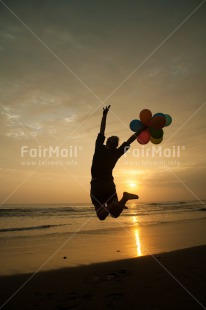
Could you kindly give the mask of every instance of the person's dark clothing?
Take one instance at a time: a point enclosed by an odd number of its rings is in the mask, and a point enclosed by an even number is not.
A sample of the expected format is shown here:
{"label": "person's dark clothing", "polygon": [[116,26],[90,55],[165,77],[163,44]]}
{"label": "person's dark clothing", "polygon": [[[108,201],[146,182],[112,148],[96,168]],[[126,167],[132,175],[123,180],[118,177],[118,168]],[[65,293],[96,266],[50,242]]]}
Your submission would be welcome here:
{"label": "person's dark clothing", "polygon": [[116,163],[121,156],[127,151],[130,146],[129,144],[125,142],[118,148],[113,149],[109,148],[103,144],[106,137],[100,133],[99,133],[96,140],[95,146],[95,150],[92,163],[91,172],[92,177],[91,184],[91,192],[90,194],[93,205],[98,205],[106,203],[108,204],[112,202],[114,199],[118,199],[116,192],[116,187],[113,181],[112,171]]}
{"label": "person's dark clothing", "polygon": [[117,194],[116,191],[116,187],[113,181],[114,180],[106,180],[96,179],[92,179],[91,182],[91,192],[90,194],[93,205],[103,205],[106,203],[109,205],[114,199],[118,200]]}
{"label": "person's dark clothing", "polygon": [[126,152],[130,145],[125,142],[118,148],[113,149],[109,148],[103,144],[105,139],[105,136],[99,133],[97,138],[96,141],[95,147],[95,151],[92,164],[91,171],[92,178],[96,178],[109,180],[113,180],[112,171],[116,163],[121,156]]}

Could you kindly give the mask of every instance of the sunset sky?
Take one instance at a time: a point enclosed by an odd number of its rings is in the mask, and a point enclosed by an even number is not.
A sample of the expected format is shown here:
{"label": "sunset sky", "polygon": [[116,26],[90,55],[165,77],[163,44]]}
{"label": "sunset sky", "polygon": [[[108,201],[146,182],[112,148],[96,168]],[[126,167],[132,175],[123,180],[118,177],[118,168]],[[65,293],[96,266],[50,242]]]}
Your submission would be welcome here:
{"label": "sunset sky", "polygon": [[[168,153],[176,153],[174,157],[144,156],[142,152],[155,147],[150,143],[143,147],[135,141],[132,145],[129,153],[120,159],[114,171],[115,181],[119,197],[124,190],[139,194],[141,201],[182,200],[202,200],[206,198],[205,191],[206,160],[205,151],[206,111],[205,82],[206,78],[205,63],[206,42],[205,35],[206,19],[206,4],[199,0],[165,1],[160,0],[137,1],[95,0],[27,1],[0,0],[0,105],[1,117],[0,126],[1,152],[0,157],[1,185],[0,198],[2,203],[55,203],[90,202],[90,170],[96,136],[99,131],[103,105],[112,105],[107,120],[106,136],[118,135],[122,144],[132,133],[128,126],[132,119],[138,119],[140,110],[147,108],[154,113],[161,112],[169,114],[173,117],[172,125],[165,129],[164,141],[160,144],[162,155],[166,148]],[[22,147],[27,150],[42,150],[50,147],[70,150],[69,156],[57,158],[30,157],[28,153],[21,156]],[[50,163],[59,160],[64,164]],[[39,165],[39,160],[48,164]]]}

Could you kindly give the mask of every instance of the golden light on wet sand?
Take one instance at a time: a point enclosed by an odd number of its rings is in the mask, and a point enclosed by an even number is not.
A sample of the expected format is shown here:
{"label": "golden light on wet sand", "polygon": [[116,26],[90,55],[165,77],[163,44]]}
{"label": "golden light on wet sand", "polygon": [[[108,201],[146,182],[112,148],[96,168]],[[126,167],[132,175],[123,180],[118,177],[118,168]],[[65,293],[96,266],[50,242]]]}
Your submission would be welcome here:
{"label": "golden light on wet sand", "polygon": [[[141,242],[138,228],[136,227],[134,227],[133,230],[135,238],[136,251],[136,255],[138,256],[142,256],[141,247]],[[137,216],[133,216],[132,218],[132,222],[135,224],[139,223],[138,222]]]}
{"label": "golden light on wet sand", "polygon": [[136,227],[134,230],[136,244],[136,248],[137,256],[141,256],[142,255],[141,250],[141,243],[138,229]]}

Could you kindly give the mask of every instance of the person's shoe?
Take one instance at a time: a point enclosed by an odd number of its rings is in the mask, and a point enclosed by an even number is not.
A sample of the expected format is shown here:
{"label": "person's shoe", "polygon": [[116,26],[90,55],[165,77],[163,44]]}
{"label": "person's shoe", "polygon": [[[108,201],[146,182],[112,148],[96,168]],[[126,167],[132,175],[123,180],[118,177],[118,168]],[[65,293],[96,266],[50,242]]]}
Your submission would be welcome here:
{"label": "person's shoe", "polygon": [[137,199],[140,197],[138,195],[129,193],[128,192],[124,192],[123,194],[123,198],[125,198],[127,200]]}

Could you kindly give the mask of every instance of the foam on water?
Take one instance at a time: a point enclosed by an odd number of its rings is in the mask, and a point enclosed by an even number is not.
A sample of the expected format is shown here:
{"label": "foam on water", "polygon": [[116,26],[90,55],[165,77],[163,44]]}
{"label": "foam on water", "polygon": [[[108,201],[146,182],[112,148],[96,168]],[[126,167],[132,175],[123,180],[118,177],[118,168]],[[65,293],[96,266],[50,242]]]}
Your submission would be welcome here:
{"label": "foam on water", "polygon": [[15,237],[27,235],[41,235],[56,233],[54,234],[72,233],[78,230],[82,231],[81,226],[83,225],[86,232],[92,232],[100,230],[106,230],[117,229],[121,226],[130,227],[134,225],[161,225],[166,223],[173,222],[196,220],[206,218],[206,212],[205,201],[201,202],[197,201],[181,201],[177,202],[145,203],[129,203],[128,205],[129,209],[124,211],[117,221],[116,220],[109,218],[105,221],[103,223],[98,220],[95,214],[94,207],[90,204],[77,204],[33,205],[3,205],[0,209],[0,233],[1,237]]}

